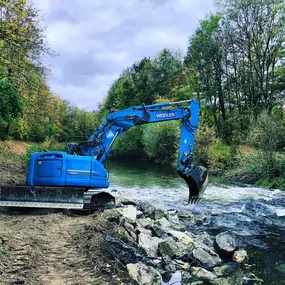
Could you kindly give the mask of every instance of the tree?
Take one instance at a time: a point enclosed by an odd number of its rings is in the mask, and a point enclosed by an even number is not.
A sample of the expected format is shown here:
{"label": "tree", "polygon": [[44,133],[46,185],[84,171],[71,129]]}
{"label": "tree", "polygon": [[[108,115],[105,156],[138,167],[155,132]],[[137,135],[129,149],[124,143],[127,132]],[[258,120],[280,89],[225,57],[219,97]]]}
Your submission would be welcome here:
{"label": "tree", "polygon": [[4,139],[8,137],[11,124],[17,118],[21,115],[22,111],[22,102],[21,97],[19,93],[15,87],[10,83],[4,79],[0,80],[0,120],[2,123],[0,127],[0,138]]}
{"label": "tree", "polygon": [[28,4],[26,0],[0,0],[0,70],[5,77],[16,86],[18,86],[24,81],[29,82],[31,72],[35,71],[43,76],[46,70],[41,63],[41,58],[43,54],[50,52],[45,41],[44,31],[39,22],[39,13],[30,3]]}

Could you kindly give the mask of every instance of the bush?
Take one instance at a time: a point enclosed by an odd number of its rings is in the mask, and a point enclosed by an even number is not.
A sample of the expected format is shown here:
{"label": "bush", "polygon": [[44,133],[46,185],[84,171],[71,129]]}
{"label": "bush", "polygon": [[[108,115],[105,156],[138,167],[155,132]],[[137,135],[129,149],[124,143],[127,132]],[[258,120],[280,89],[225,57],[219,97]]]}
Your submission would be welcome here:
{"label": "bush", "polygon": [[64,143],[59,143],[55,141],[51,140],[46,140],[44,143],[40,144],[33,144],[29,147],[27,149],[26,153],[20,156],[20,158],[24,163],[28,163],[31,155],[35,152],[54,151],[66,151],[66,147]]}
{"label": "bush", "polygon": [[213,128],[210,128],[206,125],[201,125],[198,130],[195,143],[194,154],[194,163],[198,165],[203,165],[207,167],[209,166],[209,151],[211,147],[215,145],[217,141],[216,134]]}
{"label": "bush", "polygon": [[143,128],[142,126],[138,126],[130,129],[119,137],[114,143],[113,148],[112,146],[111,156],[116,157],[114,156],[125,157],[139,157],[137,158],[145,157],[145,153],[144,153],[142,140]]}
{"label": "bush", "polygon": [[262,186],[284,189],[285,185],[285,155],[272,152],[260,152],[256,154],[251,154],[247,156],[241,157],[239,165],[237,168],[230,170],[225,173],[224,177],[229,180]]}
{"label": "bush", "polygon": [[247,144],[256,148],[268,151],[269,150],[275,151],[279,150],[283,150],[285,146],[285,115],[283,111],[278,110],[271,115],[266,112],[261,113],[256,120],[252,119],[251,122],[251,130],[247,138]]}
{"label": "bush", "polygon": [[236,148],[224,144],[221,140],[217,138],[214,129],[204,125],[199,128],[197,135],[194,152],[194,163],[198,165],[203,165],[208,168],[211,168],[212,172],[216,172],[223,171],[232,167],[236,165],[237,163]]}
{"label": "bush", "polygon": [[179,122],[175,121],[170,121],[168,122],[164,122],[153,124],[146,125],[143,131],[142,141],[143,141],[145,151],[149,158],[154,161],[158,163],[166,163],[170,164],[175,160],[179,142],[179,134],[180,130],[179,126]]}

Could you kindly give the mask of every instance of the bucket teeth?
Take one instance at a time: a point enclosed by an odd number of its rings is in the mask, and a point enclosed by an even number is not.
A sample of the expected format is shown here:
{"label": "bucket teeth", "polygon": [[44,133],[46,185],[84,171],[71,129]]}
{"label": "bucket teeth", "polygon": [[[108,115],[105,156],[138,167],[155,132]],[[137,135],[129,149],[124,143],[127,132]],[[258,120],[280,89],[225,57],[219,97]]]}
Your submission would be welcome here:
{"label": "bucket teeth", "polygon": [[201,198],[197,196],[192,196],[194,197],[189,197],[188,205],[189,204],[194,204],[194,205],[199,203],[201,200]]}

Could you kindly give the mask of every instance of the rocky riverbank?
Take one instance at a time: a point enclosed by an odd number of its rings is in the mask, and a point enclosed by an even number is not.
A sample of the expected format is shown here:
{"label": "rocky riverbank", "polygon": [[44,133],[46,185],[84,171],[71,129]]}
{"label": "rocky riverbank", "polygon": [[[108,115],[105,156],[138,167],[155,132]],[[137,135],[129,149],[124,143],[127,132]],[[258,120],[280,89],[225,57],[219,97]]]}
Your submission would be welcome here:
{"label": "rocky riverbank", "polygon": [[112,234],[105,234],[104,243],[115,260],[129,275],[135,284],[151,285],[170,284],[259,284],[260,280],[250,273],[246,264],[248,258],[247,253],[239,244],[234,234],[229,231],[219,233],[213,240],[206,232],[195,235],[187,230],[187,224],[200,221],[194,221],[190,211],[163,210],[155,207],[145,201],[137,203],[118,197],[116,208],[105,210],[100,216],[112,224]]}

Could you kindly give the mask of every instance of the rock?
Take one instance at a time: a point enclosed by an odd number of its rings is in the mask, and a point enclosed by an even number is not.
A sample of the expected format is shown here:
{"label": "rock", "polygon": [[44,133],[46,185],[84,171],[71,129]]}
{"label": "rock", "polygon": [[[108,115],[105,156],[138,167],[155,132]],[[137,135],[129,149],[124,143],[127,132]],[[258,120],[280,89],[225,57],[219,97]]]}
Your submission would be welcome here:
{"label": "rock", "polygon": [[163,279],[161,283],[161,285],[167,285],[172,284],[181,285],[182,279],[181,272],[179,271],[177,271],[173,274],[169,272],[165,272],[167,273],[163,274],[162,279]]}
{"label": "rock", "polygon": [[120,206],[125,205],[129,205],[136,206],[136,203],[133,201],[127,199],[121,196],[119,196],[115,198],[115,201],[116,205]]}
{"label": "rock", "polygon": [[197,279],[196,277],[192,275],[192,273],[185,271],[186,272],[182,272],[182,283],[180,284],[187,285],[204,285],[204,282],[202,281],[196,281]]}
{"label": "rock", "polygon": [[124,217],[131,223],[135,223],[136,221],[136,211],[137,211],[135,206],[131,205],[128,205],[123,208],[123,217]]}
{"label": "rock", "polygon": [[152,267],[139,262],[140,263],[132,264],[127,264],[127,269],[129,274],[131,278],[139,284],[142,285],[160,285],[161,283],[161,277],[158,271],[156,270]]}
{"label": "rock", "polygon": [[149,203],[147,202],[141,202],[136,206],[138,206],[138,210],[142,211],[146,217],[153,217],[154,215],[154,211],[157,209]]}
{"label": "rock", "polygon": [[158,226],[156,225],[152,225],[154,226],[150,226],[150,230],[152,231],[152,235],[160,238],[167,238],[168,235],[167,232],[162,229]]}
{"label": "rock", "polygon": [[129,244],[134,244],[136,241],[136,237],[135,239],[130,235],[126,229],[121,226],[120,226],[117,231],[117,234],[119,238],[120,239]]}
{"label": "rock", "polygon": [[138,234],[143,233],[151,237],[152,235],[152,231],[145,228],[140,227],[136,227],[135,230],[136,235],[140,235]]}
{"label": "rock", "polygon": [[124,227],[128,233],[136,243],[137,240],[137,236],[135,232],[134,226],[128,222],[126,221],[124,221]]}
{"label": "rock", "polygon": [[207,220],[207,216],[203,215],[200,215],[202,216],[199,216],[195,218],[195,224],[199,226],[204,224]]}
{"label": "rock", "polygon": [[[244,275],[242,271],[238,268],[229,276],[227,277],[222,277],[214,279],[210,281],[209,280],[209,284],[214,285],[225,285],[242,284],[251,284],[244,279]],[[255,284],[260,284],[260,282],[256,283],[252,283]]]}
{"label": "rock", "polygon": [[235,251],[233,255],[233,260],[239,263],[241,263],[248,259],[248,256],[246,251],[242,249]]}
{"label": "rock", "polygon": [[143,212],[139,210],[137,210],[137,219],[139,219],[143,217]]}
{"label": "rock", "polygon": [[153,213],[152,214],[152,218],[156,220],[165,217],[167,218],[168,217],[168,213],[165,211],[161,209],[155,209]]}
{"label": "rock", "polygon": [[232,256],[233,252],[238,249],[236,238],[232,232],[228,231],[218,234],[215,238],[215,241],[214,246],[221,256],[228,257]]}
{"label": "rock", "polygon": [[107,217],[108,221],[109,221],[118,225],[121,223],[121,217],[119,216],[109,216]]}
{"label": "rock", "polygon": [[206,232],[204,232],[197,234],[195,237],[195,241],[199,242],[197,243],[202,243],[206,245],[212,249],[214,249],[214,242],[211,236]]}
{"label": "rock", "polygon": [[191,267],[191,271],[192,275],[196,276],[195,277],[200,279],[204,281],[205,279],[205,281],[212,280],[218,277],[213,273],[201,267],[193,267],[195,266]]}
{"label": "rock", "polygon": [[126,230],[130,232],[134,232],[134,226],[127,221],[124,221],[124,226]]}
{"label": "rock", "polygon": [[178,231],[185,231],[186,229],[186,225],[181,222],[178,217],[178,215],[170,215],[168,218],[168,220],[171,224],[171,228]]}
{"label": "rock", "polygon": [[171,259],[175,257],[179,250],[179,248],[177,244],[176,244],[174,240],[169,238],[169,239],[163,241],[158,244],[158,251],[159,255],[164,256],[166,255],[170,257]]}
{"label": "rock", "polygon": [[121,208],[114,208],[112,209],[108,209],[104,210],[103,214],[102,212],[102,217],[106,218],[107,220],[110,217],[121,217],[123,214],[123,209]]}
{"label": "rock", "polygon": [[176,270],[176,266],[174,262],[172,261],[168,255],[163,255],[162,258],[162,267],[165,271],[174,273]]}
{"label": "rock", "polygon": [[149,265],[152,265],[152,263],[143,252],[136,247],[128,244],[116,237],[110,235],[106,235],[105,237],[105,241],[108,245],[108,248],[113,251],[116,255],[117,258],[124,264],[132,263],[136,263],[140,261],[145,263]]}
{"label": "rock", "polygon": [[191,256],[193,261],[197,264],[201,263],[203,266],[204,267],[208,269],[221,263],[221,260],[217,253],[215,252],[205,245],[201,244],[196,244],[196,246],[193,251]]}
{"label": "rock", "polygon": [[230,281],[226,278],[217,278],[215,279],[210,281],[210,284],[213,285],[228,285],[239,284],[243,284],[241,283],[230,283]]}
{"label": "rock", "polygon": [[218,266],[213,269],[215,274],[219,277],[223,277],[231,275],[232,273],[238,269],[238,264],[234,262],[233,262],[220,266]]}
{"label": "rock", "polygon": [[161,241],[162,240],[156,237],[152,237],[149,235],[144,233],[140,233],[138,237],[138,242],[141,247],[145,250],[148,256],[149,257],[154,258],[158,256],[158,245]]}
{"label": "rock", "polygon": [[169,215],[168,220],[170,222],[176,224],[181,224],[181,220],[180,222],[178,215],[176,214],[172,215]]}
{"label": "rock", "polygon": [[144,228],[152,226],[154,223],[154,222],[151,218],[147,217],[149,218],[142,218],[137,220],[137,225],[140,227]]}
{"label": "rock", "polygon": [[164,230],[167,231],[171,229],[171,223],[164,217],[155,221],[155,224]]}
{"label": "rock", "polygon": [[158,252],[161,256],[166,255],[168,255],[171,259],[176,258],[181,260],[187,262],[189,261],[189,257],[192,252],[193,248],[193,246],[191,245],[185,245],[184,243],[180,242],[176,242],[171,238],[169,238],[159,243],[158,248]]}
{"label": "rock", "polygon": [[188,262],[184,262],[180,260],[175,259],[174,261],[173,261],[176,266],[176,269],[179,270],[184,270],[184,271],[189,269],[190,265],[190,263]]}
{"label": "rock", "polygon": [[188,210],[179,210],[178,213],[178,217],[181,219],[191,219],[193,218],[193,214]]}
{"label": "rock", "polygon": [[187,245],[192,244],[194,244],[194,239],[191,237],[186,233],[178,231],[171,230],[167,232],[170,234],[180,241]]}

